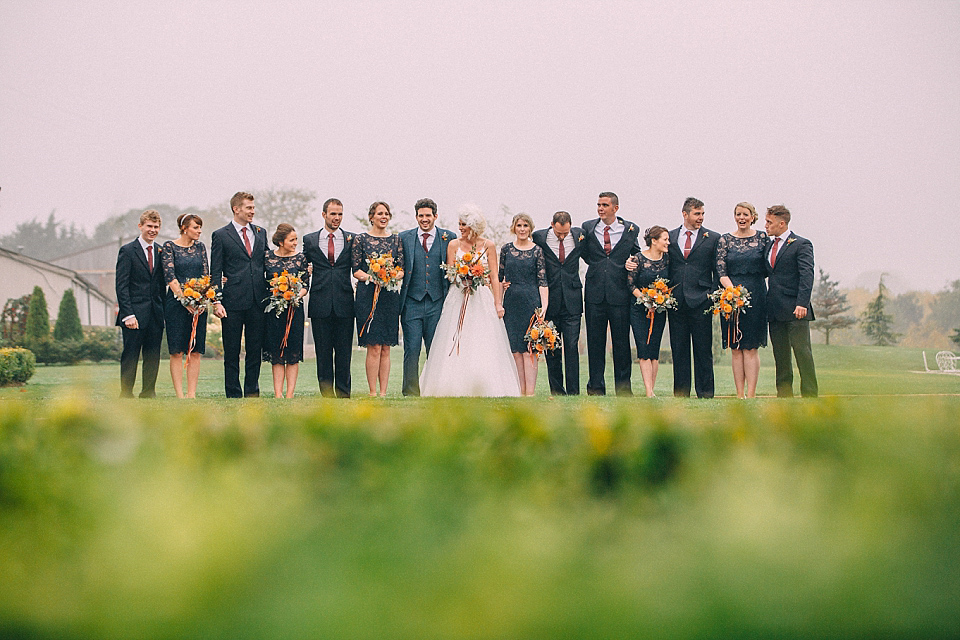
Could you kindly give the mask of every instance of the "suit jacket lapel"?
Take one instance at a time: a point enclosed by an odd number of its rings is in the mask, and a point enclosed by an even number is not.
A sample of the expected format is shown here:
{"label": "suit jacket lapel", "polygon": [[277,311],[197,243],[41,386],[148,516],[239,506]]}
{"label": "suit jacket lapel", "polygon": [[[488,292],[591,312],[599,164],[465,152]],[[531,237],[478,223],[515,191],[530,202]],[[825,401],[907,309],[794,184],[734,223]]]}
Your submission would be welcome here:
{"label": "suit jacket lapel", "polygon": [[[628,233],[632,235],[632,223],[629,228],[626,222],[621,218],[618,217],[617,219],[623,227],[620,238],[616,244],[612,247],[611,252],[623,242],[628,239]],[[632,239],[628,241],[632,244],[633,240]]]}

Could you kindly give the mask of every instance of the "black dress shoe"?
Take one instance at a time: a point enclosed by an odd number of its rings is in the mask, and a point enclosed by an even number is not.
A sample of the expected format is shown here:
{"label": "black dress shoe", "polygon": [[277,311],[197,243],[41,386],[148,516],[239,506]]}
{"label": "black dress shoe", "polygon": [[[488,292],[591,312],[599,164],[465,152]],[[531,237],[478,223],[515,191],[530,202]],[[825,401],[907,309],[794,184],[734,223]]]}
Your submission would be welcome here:
{"label": "black dress shoe", "polygon": [[260,391],[256,391],[254,392],[247,393],[243,396],[246,398],[256,398],[260,397]]}

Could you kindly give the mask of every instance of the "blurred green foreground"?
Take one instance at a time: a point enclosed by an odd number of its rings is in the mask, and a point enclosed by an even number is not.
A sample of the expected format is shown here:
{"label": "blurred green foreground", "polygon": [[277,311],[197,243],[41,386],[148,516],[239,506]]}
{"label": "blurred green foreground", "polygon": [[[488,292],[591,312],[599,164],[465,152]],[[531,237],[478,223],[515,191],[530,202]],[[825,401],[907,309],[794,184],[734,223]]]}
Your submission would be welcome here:
{"label": "blurred green foreground", "polygon": [[368,402],[194,404],[165,404],[167,411],[150,411],[148,403],[94,404],[75,395],[36,405],[8,397],[0,405],[0,638],[97,638],[450,638],[945,637],[960,634],[960,397],[645,403],[608,399],[602,404],[426,400],[397,407]]}

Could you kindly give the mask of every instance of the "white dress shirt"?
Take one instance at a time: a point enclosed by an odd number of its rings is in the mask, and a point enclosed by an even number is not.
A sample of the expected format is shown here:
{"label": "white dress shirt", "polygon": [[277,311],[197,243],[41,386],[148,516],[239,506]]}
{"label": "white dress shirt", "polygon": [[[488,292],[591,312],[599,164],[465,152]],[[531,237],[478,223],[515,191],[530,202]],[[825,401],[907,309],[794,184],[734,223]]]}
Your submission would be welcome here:
{"label": "white dress shirt", "polygon": [[[334,262],[339,257],[345,245],[345,237],[342,229],[339,229],[333,232],[334,240],[334,251],[335,249]],[[322,253],[330,260],[328,253],[329,238],[330,232],[324,227],[320,232],[320,240],[319,247]]]}
{"label": "white dress shirt", "polygon": [[426,233],[428,236],[426,240],[427,252],[431,249],[436,237],[436,227],[433,227],[429,232],[424,232],[421,228],[418,227],[417,232],[417,240],[422,249],[423,243],[423,237],[424,233]]}
{"label": "white dress shirt", "polygon": [[[788,229],[778,237],[781,239],[777,246],[777,255],[778,257],[783,248],[786,244],[792,232],[790,229]],[[768,262],[772,262],[773,254],[772,248],[775,241],[778,236],[770,236],[771,244],[771,250],[768,256]]]}
{"label": "white dress shirt", "polygon": [[[617,218],[610,227],[609,235],[610,239],[611,249],[616,246],[620,239],[624,230],[624,224]],[[604,232],[607,226],[601,218],[595,229],[595,235],[599,241],[602,248],[604,245]]]}
{"label": "white dress shirt", "polygon": [[[560,240],[556,234],[553,228],[550,228],[546,235],[546,242],[548,247],[553,251],[555,255],[559,257]],[[572,236],[572,232],[568,232],[562,241],[564,246],[565,257],[569,255],[574,248],[574,240]],[[603,243],[603,230],[601,227],[600,234],[600,238],[601,246]],[[613,230],[611,227],[611,246],[616,244],[613,239]],[[601,221],[600,225],[605,226]],[[622,233],[622,224],[621,231]]]}
{"label": "white dress shirt", "polygon": [[691,232],[690,239],[691,240],[690,247],[690,251],[694,247],[698,239],[701,229],[691,230],[681,225],[677,243],[682,252],[686,245],[687,233]]}

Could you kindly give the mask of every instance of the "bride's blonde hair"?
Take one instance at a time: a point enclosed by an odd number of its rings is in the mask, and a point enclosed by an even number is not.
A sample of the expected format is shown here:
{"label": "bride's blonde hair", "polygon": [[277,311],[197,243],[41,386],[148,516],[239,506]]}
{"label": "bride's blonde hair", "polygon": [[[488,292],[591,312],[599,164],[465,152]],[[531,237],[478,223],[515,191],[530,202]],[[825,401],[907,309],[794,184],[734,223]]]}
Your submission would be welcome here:
{"label": "bride's blonde hair", "polygon": [[479,238],[486,229],[486,221],[479,207],[473,204],[463,204],[458,211],[458,219],[466,224],[473,232]]}

